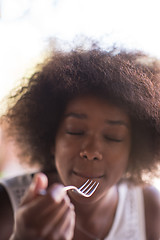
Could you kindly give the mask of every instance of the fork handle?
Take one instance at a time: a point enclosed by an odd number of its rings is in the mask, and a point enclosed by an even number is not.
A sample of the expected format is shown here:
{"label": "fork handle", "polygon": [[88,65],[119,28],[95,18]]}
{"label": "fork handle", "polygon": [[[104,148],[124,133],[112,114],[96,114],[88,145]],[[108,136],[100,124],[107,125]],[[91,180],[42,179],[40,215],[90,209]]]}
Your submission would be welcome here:
{"label": "fork handle", "polygon": [[[64,189],[64,191],[73,190],[77,190],[77,188],[73,186],[66,186],[62,189]],[[40,195],[44,195],[43,196],[47,194],[47,193],[46,189],[42,189],[40,190],[39,190],[38,194]]]}
{"label": "fork handle", "polygon": [[73,186],[65,186],[64,189],[65,191],[72,190],[77,190],[77,187]]}

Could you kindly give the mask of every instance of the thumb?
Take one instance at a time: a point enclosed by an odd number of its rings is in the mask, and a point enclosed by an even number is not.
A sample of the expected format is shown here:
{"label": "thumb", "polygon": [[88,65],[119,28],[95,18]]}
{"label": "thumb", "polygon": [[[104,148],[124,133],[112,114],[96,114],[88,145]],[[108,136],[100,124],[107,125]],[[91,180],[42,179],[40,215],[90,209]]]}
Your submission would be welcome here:
{"label": "thumb", "polygon": [[46,175],[42,173],[37,173],[34,177],[31,184],[28,189],[24,195],[24,196],[21,201],[21,205],[23,205],[29,202],[34,199],[41,190],[45,190],[47,188],[48,184],[48,179]]}

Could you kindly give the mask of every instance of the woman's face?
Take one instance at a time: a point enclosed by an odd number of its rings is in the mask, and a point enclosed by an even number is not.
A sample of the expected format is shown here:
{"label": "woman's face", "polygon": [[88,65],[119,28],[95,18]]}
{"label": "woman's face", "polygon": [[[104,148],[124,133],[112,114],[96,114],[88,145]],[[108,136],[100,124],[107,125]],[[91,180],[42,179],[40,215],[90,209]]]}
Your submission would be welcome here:
{"label": "woman's face", "polygon": [[[74,185],[78,187],[82,185],[88,178],[98,181],[100,184],[94,196],[100,196],[119,181],[126,170],[131,148],[131,129],[129,116],[120,108],[106,101],[96,97],[90,96],[83,97],[78,97],[70,102],[67,106],[61,123],[57,132],[54,150],[55,160],[56,167],[62,182],[65,185]],[[69,194],[73,195],[76,193],[71,193]]]}

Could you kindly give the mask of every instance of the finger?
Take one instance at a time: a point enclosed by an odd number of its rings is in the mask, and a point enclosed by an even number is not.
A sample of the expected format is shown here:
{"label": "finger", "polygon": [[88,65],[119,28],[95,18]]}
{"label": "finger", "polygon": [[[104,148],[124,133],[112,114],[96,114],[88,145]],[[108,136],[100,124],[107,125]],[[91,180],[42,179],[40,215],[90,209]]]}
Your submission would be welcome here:
{"label": "finger", "polygon": [[66,209],[66,210],[56,224],[54,222],[54,224],[50,230],[50,231],[47,237],[46,238],[47,240],[50,239],[58,240],[59,239],[72,239],[71,237],[73,236],[74,232],[75,218],[75,214],[74,209],[72,205],[72,203],[70,207],[71,208]]}
{"label": "finger", "polygon": [[[32,224],[34,223],[41,222],[39,221],[41,218],[42,220],[45,215],[49,215],[54,213],[54,211],[59,211],[59,210],[61,206],[60,204],[62,201],[59,204],[59,197],[57,197],[57,195],[61,195],[62,196],[63,194],[66,195],[66,194],[63,189],[63,185],[57,184],[56,184],[52,187],[52,191],[48,192],[48,190],[45,195],[41,196],[38,196],[32,199],[32,201],[28,202],[27,205],[23,204],[24,205],[20,207],[23,207],[23,214],[25,214],[25,218],[26,220],[33,216],[32,219]],[[24,199],[24,202],[26,203],[26,199]],[[61,192],[63,192],[63,193],[62,195]]]}
{"label": "finger", "polygon": [[64,234],[63,235],[61,234],[62,239],[70,240],[73,239],[75,224],[75,214],[74,207],[72,207],[72,208],[68,213],[63,221],[62,220],[61,226],[59,230],[61,231],[59,232]]}
{"label": "finger", "polygon": [[[40,238],[44,238],[54,227],[57,223],[68,207],[69,209],[68,203],[69,199],[67,195],[65,195],[64,199],[59,203],[58,203],[53,199],[51,194],[49,192],[44,196],[38,197],[34,199],[26,205],[22,206],[21,209],[21,215],[23,215],[23,221],[25,226],[28,226],[28,229],[34,229],[35,235],[35,236],[39,236]],[[63,186],[59,186],[57,185],[53,187],[57,190],[57,193],[59,188],[59,192],[63,190]]]}
{"label": "finger", "polygon": [[71,212],[73,213],[70,213],[70,219],[69,223],[65,225],[64,233],[65,237],[66,240],[70,240],[73,239],[75,227],[75,212]]}
{"label": "finger", "polygon": [[52,196],[52,198],[56,203],[60,203],[64,198],[67,194],[65,190],[64,191],[64,186],[61,184],[54,184],[48,189],[48,193]]}
{"label": "finger", "polygon": [[[57,214],[60,210],[61,206],[65,205],[63,206],[67,208],[70,206],[70,200],[67,194],[65,194],[65,195],[60,203],[56,201],[58,200],[53,198],[52,198],[53,197],[49,195],[48,199],[46,203],[47,207],[45,207],[43,213],[42,217],[44,217],[48,215],[49,216],[51,212],[55,214]],[[52,199],[50,200],[49,200],[50,198]]]}
{"label": "finger", "polygon": [[[35,207],[34,209],[34,213],[31,207],[28,205],[32,204],[30,202],[29,204],[22,206],[18,213],[19,214],[23,215],[23,218],[21,218],[21,229],[25,228],[29,230],[24,234],[32,233],[32,234],[35,238],[36,239],[45,239],[45,236],[48,235],[48,234],[54,226],[59,218],[60,217],[58,212],[55,211],[56,209],[52,212],[51,210],[49,214],[50,215],[45,216],[45,218],[42,214],[43,210],[42,208],[37,208],[35,212]],[[59,204],[59,206],[58,210],[61,211],[60,216],[64,210],[63,202]],[[53,222],[53,225],[50,223]],[[37,207],[37,205],[34,206]]]}
{"label": "finger", "polygon": [[37,173],[34,177],[31,184],[26,192],[23,197],[21,201],[21,206],[29,202],[35,198],[40,190],[46,189],[48,185],[48,179],[46,175],[42,173]]}
{"label": "finger", "polygon": [[63,200],[56,208],[48,209],[48,211],[45,211],[45,215],[42,215],[41,217],[43,220],[43,225],[38,226],[42,229],[43,229],[42,233],[43,237],[48,235],[55,227],[58,223],[58,221],[59,223],[64,216],[65,218],[65,214],[68,210],[72,210],[73,212],[73,207],[69,200],[69,205],[68,202],[68,196],[66,196]]}

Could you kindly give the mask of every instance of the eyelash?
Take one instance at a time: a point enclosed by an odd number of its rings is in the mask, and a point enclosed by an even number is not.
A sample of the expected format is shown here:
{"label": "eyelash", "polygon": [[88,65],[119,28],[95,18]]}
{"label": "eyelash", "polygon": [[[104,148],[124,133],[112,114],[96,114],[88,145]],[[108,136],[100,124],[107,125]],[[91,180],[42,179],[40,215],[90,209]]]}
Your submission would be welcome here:
{"label": "eyelash", "polygon": [[70,135],[83,135],[83,132],[73,132],[67,131],[66,133]]}
{"label": "eyelash", "polygon": [[122,142],[122,139],[118,139],[109,137],[108,136],[104,136],[106,140],[112,141],[115,142]]}
{"label": "eyelash", "polygon": [[[122,142],[122,140],[120,139],[113,138],[106,136],[104,136],[105,139],[112,142]],[[67,131],[66,133],[70,135],[75,135],[79,136],[84,134],[84,132],[73,132]]]}

